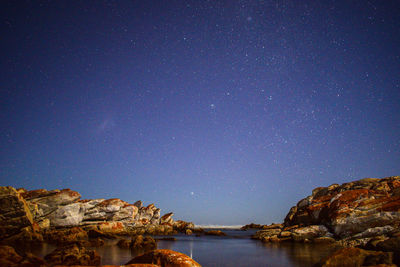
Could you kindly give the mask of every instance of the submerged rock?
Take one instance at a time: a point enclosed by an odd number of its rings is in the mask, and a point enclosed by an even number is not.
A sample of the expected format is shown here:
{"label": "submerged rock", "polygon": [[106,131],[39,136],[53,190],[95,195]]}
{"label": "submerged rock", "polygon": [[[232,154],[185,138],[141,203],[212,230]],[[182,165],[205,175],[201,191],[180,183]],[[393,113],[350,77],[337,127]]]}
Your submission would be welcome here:
{"label": "submerged rock", "polygon": [[219,230],[212,230],[204,232],[205,235],[218,236],[227,236],[227,234]]}
{"label": "submerged rock", "polygon": [[186,255],[185,254],[166,249],[162,249],[158,250],[155,250],[134,258],[126,264],[144,263],[151,264],[155,264],[159,266],[168,266],[191,267],[197,267],[201,266],[201,265]]}

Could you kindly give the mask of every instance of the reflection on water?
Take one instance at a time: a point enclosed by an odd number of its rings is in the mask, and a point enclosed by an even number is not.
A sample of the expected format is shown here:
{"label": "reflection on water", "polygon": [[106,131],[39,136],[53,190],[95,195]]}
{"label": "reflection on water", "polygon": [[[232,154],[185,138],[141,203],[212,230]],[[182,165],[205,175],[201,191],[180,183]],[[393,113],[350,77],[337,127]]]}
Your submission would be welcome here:
{"label": "reflection on water", "polygon": [[[323,257],[332,252],[335,248],[328,245],[323,245],[287,243],[270,243],[264,244],[258,241],[250,239],[251,231],[239,231],[227,230],[229,237],[203,236],[199,237],[182,235],[175,236],[178,241],[172,241],[160,240],[158,243],[158,249],[169,249],[183,253],[191,257],[204,266],[284,266],[311,266],[319,261]],[[102,264],[111,264],[118,265],[125,264],[134,257],[144,252],[124,248],[120,248],[116,245],[117,240],[107,241],[104,247],[95,248],[102,258]],[[55,246],[49,245],[44,245],[43,247],[33,249],[33,253],[42,257],[53,250]]]}

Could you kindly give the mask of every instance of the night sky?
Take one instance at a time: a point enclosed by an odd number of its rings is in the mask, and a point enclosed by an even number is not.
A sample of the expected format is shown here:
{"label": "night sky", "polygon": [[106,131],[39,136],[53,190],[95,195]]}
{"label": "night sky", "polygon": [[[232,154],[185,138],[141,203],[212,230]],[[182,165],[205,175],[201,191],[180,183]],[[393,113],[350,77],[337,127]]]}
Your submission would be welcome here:
{"label": "night sky", "polygon": [[369,177],[400,175],[400,1],[150,1],[141,1],[1,1],[0,184],[31,189],[71,188],[81,193],[83,198],[120,198],[131,203],[140,199],[146,204],[154,203],[165,213],[173,210],[175,219],[182,219],[201,224],[236,224],[281,222],[291,206],[317,187]]}

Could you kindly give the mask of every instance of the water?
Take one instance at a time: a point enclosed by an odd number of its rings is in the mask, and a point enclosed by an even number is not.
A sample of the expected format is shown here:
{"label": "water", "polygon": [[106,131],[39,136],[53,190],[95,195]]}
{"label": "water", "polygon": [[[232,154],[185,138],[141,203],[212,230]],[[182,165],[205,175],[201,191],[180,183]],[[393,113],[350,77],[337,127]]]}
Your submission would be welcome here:
{"label": "water", "polygon": [[[158,249],[169,249],[183,253],[191,257],[203,266],[265,266],[274,267],[283,266],[287,267],[292,266],[311,266],[318,262],[321,258],[333,252],[335,248],[331,246],[318,244],[282,243],[270,243],[264,244],[259,241],[250,239],[250,236],[256,231],[246,231],[222,230],[229,235],[227,237],[209,236],[203,236],[197,237],[194,235],[189,236],[185,235],[176,235],[177,241],[166,241],[160,240],[158,243]],[[126,263],[134,257],[142,252],[129,249],[119,248],[116,244],[118,240],[110,240],[102,247],[95,248],[102,258],[102,264],[108,264],[121,265]],[[32,252],[37,255],[42,257],[53,250],[55,246],[49,245],[39,248]]]}

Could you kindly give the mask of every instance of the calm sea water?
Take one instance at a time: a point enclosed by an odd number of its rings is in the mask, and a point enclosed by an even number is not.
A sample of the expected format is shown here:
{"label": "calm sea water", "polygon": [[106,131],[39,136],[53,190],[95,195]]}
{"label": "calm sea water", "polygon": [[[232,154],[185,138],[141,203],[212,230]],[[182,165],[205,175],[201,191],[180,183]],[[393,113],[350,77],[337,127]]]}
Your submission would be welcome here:
{"label": "calm sea water", "polygon": [[[259,241],[249,239],[255,231],[222,230],[229,235],[227,237],[207,236],[195,237],[197,236],[176,235],[177,241],[158,241],[158,249],[169,249],[183,253],[191,257],[203,266],[216,266],[220,267],[227,266],[267,266],[271,267],[286,266],[311,266],[316,263],[323,257],[329,254],[336,249],[331,246],[327,245],[280,243],[281,244],[274,243],[264,244]],[[102,264],[110,264],[119,265],[124,264],[142,252],[128,249],[123,249],[116,246],[116,240],[108,241],[104,247],[95,248],[102,258]],[[34,249],[34,254],[42,257],[53,250],[55,246],[49,245],[44,245],[43,247]]]}

